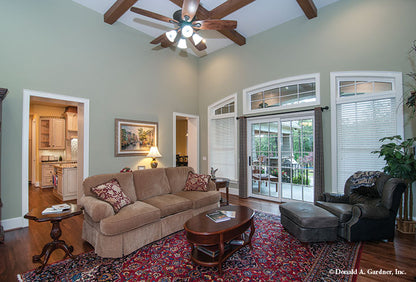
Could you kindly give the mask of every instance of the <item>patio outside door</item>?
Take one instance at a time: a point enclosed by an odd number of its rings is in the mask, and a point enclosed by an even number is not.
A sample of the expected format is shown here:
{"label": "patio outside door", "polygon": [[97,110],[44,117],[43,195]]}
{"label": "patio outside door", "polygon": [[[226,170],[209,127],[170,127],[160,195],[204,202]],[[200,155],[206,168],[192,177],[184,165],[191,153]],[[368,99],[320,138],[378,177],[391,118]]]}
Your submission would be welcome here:
{"label": "patio outside door", "polygon": [[248,195],[252,197],[261,198],[275,201],[296,200],[313,202],[314,172],[313,142],[314,138],[313,127],[313,116],[304,116],[289,117],[279,116],[250,119],[247,125],[248,135],[249,176]]}

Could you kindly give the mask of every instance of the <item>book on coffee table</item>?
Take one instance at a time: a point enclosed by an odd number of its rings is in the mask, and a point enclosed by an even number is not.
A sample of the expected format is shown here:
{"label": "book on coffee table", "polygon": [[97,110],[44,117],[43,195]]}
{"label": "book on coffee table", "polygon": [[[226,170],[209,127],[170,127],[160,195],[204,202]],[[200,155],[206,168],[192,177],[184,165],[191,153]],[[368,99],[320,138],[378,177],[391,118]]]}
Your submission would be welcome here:
{"label": "book on coffee table", "polygon": [[52,207],[53,209],[63,211],[68,210],[72,207],[68,204],[64,203],[62,204],[52,205]]}
{"label": "book on coffee table", "polygon": [[[197,246],[198,251],[199,251],[213,258],[214,258],[219,255],[219,248],[216,244],[216,246]],[[224,247],[224,251],[226,251],[230,249],[230,245],[229,244],[225,244]]]}
{"label": "book on coffee table", "polygon": [[226,221],[231,219],[231,218],[227,216],[223,213],[220,211],[219,210],[206,214],[207,218],[208,217],[212,220],[217,223],[220,222]]}

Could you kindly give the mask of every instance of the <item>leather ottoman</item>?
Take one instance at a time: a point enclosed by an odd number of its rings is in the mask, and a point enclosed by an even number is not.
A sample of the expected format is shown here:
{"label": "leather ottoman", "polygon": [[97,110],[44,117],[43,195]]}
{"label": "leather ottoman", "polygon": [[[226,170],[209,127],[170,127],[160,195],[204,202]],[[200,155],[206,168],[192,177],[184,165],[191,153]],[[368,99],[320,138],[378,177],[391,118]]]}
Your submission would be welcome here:
{"label": "leather ottoman", "polygon": [[281,214],[281,222],[285,229],[287,230],[298,239],[303,242],[335,241],[337,237],[338,219],[335,215],[321,208],[308,203],[296,202],[289,202],[280,205],[279,207]]}

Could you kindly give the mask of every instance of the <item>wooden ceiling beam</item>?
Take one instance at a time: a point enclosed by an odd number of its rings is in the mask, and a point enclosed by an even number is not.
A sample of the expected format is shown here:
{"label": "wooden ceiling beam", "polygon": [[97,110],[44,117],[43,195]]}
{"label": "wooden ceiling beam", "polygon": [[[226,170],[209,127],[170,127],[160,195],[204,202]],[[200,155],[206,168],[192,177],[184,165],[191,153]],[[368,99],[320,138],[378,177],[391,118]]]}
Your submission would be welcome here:
{"label": "wooden ceiling beam", "polygon": [[251,3],[256,0],[229,0],[210,11],[210,18],[215,19],[221,19],[232,13],[237,10]]}
{"label": "wooden ceiling beam", "polygon": [[296,0],[299,5],[308,19],[311,19],[317,17],[317,9],[313,1],[314,0]]}
{"label": "wooden ceiling beam", "polygon": [[112,6],[104,15],[104,22],[111,24],[115,23],[121,16],[135,4],[138,0],[117,0]]}
{"label": "wooden ceiling beam", "polygon": [[235,30],[218,30],[218,32],[219,32],[234,42],[240,46],[246,44],[246,38],[239,33]]}

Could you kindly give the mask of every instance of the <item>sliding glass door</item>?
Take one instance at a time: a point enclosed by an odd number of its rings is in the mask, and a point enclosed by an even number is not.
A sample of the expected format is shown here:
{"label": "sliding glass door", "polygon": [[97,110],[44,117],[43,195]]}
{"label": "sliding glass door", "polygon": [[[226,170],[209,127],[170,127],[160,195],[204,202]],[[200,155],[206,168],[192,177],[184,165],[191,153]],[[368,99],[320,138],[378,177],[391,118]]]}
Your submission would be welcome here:
{"label": "sliding glass door", "polygon": [[310,115],[285,115],[258,118],[249,119],[247,126],[249,166],[249,175],[248,196],[262,198],[277,201],[283,201],[286,199],[313,202],[314,174],[314,162],[313,143],[314,137],[313,128],[313,117]]}

